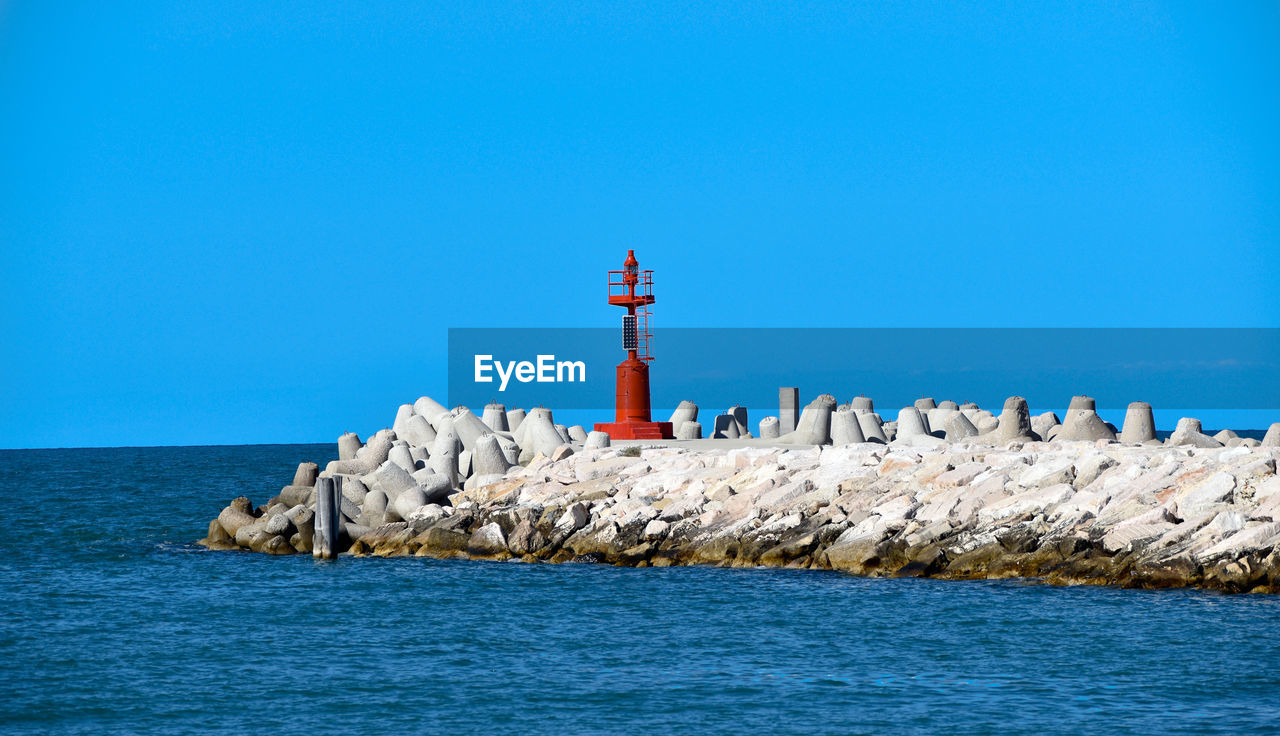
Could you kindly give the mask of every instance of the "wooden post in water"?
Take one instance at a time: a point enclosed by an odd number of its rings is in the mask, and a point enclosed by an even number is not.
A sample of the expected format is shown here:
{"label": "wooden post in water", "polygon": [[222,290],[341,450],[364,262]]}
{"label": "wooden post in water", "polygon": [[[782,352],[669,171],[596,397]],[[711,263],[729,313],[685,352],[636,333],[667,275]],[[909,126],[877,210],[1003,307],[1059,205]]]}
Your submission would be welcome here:
{"label": "wooden post in water", "polygon": [[335,478],[318,478],[316,488],[317,492],[314,524],[313,557],[323,559],[333,559],[337,557],[339,513],[339,497],[341,489],[341,477]]}

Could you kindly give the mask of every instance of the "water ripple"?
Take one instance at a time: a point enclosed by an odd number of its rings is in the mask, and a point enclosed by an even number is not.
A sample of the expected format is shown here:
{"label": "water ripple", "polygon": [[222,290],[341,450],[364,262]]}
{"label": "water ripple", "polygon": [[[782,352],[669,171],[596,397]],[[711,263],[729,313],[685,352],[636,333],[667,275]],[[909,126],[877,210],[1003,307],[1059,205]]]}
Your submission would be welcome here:
{"label": "water ripple", "polygon": [[325,460],[328,446],[0,452],[0,489],[34,510],[7,525],[0,560],[0,610],[0,733],[101,734],[313,729],[328,722],[345,731],[453,733],[505,728],[531,734],[678,732],[1039,734],[1093,732],[1123,734],[1280,733],[1280,601],[1267,597],[1229,597],[1195,591],[1133,591],[1029,585],[1024,581],[953,582],[861,579],[819,571],[488,564],[414,559],[317,561],[204,551],[192,545],[224,502],[243,492],[260,502],[277,490],[299,459]]}

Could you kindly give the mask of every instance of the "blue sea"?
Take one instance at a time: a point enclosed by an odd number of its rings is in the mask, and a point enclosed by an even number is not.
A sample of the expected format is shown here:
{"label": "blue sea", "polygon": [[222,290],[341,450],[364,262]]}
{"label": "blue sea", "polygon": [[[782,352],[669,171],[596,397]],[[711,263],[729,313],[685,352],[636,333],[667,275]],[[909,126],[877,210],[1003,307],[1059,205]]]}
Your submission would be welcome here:
{"label": "blue sea", "polygon": [[0,451],[0,485],[6,501],[0,540],[0,732],[66,734],[310,733],[729,734],[1020,734],[1075,733],[1137,734],[1280,733],[1280,598],[1177,591],[1058,588],[1018,581],[980,582],[861,579],[831,572],[697,568],[629,569],[602,566],[347,558],[332,562],[203,550],[193,545],[222,506],[239,494],[261,503],[291,479],[297,461],[331,459],[330,445]]}

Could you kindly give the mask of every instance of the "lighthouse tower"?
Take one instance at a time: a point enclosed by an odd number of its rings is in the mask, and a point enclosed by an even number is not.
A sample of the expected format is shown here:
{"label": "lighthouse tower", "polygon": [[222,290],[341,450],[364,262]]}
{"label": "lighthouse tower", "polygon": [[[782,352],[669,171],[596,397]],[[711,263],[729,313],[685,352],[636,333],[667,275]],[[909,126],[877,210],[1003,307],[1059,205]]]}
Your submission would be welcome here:
{"label": "lighthouse tower", "polygon": [[649,372],[649,363],[654,359],[649,350],[652,337],[649,322],[650,315],[649,306],[654,304],[652,270],[640,271],[633,250],[629,250],[622,271],[609,271],[608,304],[627,308],[627,313],[623,319],[623,347],[627,352],[627,358],[617,366],[616,385],[615,422],[609,423],[596,423],[595,430],[609,433],[612,439],[670,439],[674,437],[671,422],[654,422],[651,418]]}

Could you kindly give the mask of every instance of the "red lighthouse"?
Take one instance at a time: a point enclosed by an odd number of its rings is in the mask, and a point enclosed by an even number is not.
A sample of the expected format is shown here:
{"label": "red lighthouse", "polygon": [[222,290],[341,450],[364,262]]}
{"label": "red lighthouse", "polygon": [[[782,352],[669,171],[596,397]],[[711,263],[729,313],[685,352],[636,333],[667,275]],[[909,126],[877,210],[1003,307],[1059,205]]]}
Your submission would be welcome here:
{"label": "red lighthouse", "polygon": [[674,437],[671,422],[655,422],[651,420],[649,373],[649,363],[654,359],[648,350],[652,336],[649,327],[649,307],[655,300],[652,291],[652,270],[640,271],[633,250],[629,250],[622,271],[609,271],[608,303],[627,308],[623,324],[623,345],[628,357],[617,366],[615,417],[614,423],[596,423],[594,429],[608,433],[614,439],[670,439]]}

